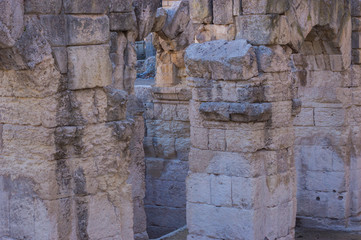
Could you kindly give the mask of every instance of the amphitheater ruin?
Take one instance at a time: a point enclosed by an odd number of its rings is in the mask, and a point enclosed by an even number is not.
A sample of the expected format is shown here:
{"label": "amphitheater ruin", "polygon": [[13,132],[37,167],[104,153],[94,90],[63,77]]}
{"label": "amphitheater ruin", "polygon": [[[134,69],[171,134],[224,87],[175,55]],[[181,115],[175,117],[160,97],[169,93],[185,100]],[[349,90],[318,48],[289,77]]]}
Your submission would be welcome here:
{"label": "amphitheater ruin", "polygon": [[[157,239],[178,229],[183,235],[182,240],[293,240],[297,228],[347,232],[361,232],[361,0],[43,0],[0,0],[0,240],[140,240]],[[145,58],[153,52],[153,60],[138,60],[136,46],[145,39]],[[137,74],[138,65],[142,67],[146,74]],[[153,73],[144,68],[156,68]]]}

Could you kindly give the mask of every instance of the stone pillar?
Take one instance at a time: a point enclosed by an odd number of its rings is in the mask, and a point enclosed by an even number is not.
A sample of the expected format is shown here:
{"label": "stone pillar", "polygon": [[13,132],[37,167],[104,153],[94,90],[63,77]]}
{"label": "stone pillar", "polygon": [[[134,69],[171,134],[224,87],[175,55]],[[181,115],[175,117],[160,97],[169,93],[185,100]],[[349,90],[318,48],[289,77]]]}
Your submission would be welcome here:
{"label": "stone pillar", "polygon": [[188,240],[195,239],[293,239],[296,213],[296,197],[295,172],[293,153],[294,134],[292,124],[292,116],[298,108],[297,101],[292,101],[292,81],[289,75],[290,70],[287,64],[292,51],[287,47],[276,46],[266,47],[255,47],[241,39],[229,42],[222,40],[190,45],[185,55],[189,85],[192,89],[192,99],[190,103],[191,145],[189,160],[190,168],[187,181],[187,223],[189,231]]}

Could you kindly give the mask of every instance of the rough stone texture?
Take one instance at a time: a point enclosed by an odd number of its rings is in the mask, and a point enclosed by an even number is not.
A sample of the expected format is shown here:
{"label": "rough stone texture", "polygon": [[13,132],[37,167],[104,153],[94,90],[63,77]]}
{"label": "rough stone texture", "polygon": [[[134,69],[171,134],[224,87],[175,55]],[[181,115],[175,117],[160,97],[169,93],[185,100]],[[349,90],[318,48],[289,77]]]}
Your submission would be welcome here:
{"label": "rough stone texture", "polygon": [[104,87],[111,84],[111,65],[109,57],[109,45],[100,45],[98,46],[84,46],[68,47],[68,60],[69,82],[69,88],[73,90],[76,89],[81,89],[97,87]]}
{"label": "rough stone texture", "polygon": [[[240,40],[228,42],[223,40],[208,42],[201,44],[194,44],[189,47],[185,56],[185,61],[188,67],[187,71],[191,71],[193,77],[216,79],[239,80],[247,80],[258,75],[257,62],[254,48],[244,40]],[[213,51],[209,51],[209,49],[213,49]]]}
{"label": "rough stone texture", "polygon": [[[360,0],[324,0],[320,1],[298,0],[231,0],[179,0],[173,8],[159,9],[161,1],[129,0],[49,0],[0,0],[0,239],[105,239],[146,240],[149,236],[159,236],[187,224],[189,228],[188,239],[293,239],[296,211],[300,225],[329,229],[360,230],[361,197],[360,170],[361,112],[360,83],[361,41]],[[136,89],[139,100],[134,94],[136,53],[134,41],[143,39],[154,30],[154,44],[157,51],[157,73],[155,86]]]}
{"label": "rough stone texture", "polygon": [[109,28],[109,20],[107,16],[96,17],[86,16],[68,16],[67,18],[68,42],[67,40],[68,45],[82,45],[99,44],[108,43],[110,35]]}

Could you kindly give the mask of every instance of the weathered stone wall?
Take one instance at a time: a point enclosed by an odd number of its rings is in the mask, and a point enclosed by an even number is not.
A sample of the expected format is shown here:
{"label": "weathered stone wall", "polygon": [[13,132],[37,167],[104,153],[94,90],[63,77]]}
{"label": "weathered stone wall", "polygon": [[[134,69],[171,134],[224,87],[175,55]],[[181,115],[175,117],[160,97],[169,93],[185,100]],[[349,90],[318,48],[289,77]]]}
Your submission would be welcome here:
{"label": "weathered stone wall", "polygon": [[145,200],[148,226],[148,233],[151,238],[159,237],[186,225],[186,178],[188,170],[188,158],[190,141],[189,104],[191,93],[185,83],[184,49],[194,41],[193,27],[189,17],[189,6],[188,1],[183,1],[166,10],[158,9],[156,20],[153,28],[154,42],[157,52],[156,84],[152,87],[137,86],[138,91],[137,96],[149,95],[143,99],[146,109],[145,115],[146,133],[144,144],[146,152],[146,196]]}
{"label": "weathered stone wall", "polygon": [[156,238],[164,235],[186,225],[186,178],[188,171],[188,159],[190,140],[190,126],[188,112],[188,107],[190,96],[189,90],[179,87],[174,87],[162,88],[146,86],[136,86],[136,90],[137,96],[144,96],[144,103],[146,107],[145,116],[146,135],[144,141],[146,168],[146,187],[145,210],[147,214],[148,227],[147,228],[150,238]]}
{"label": "weathered stone wall", "polygon": [[[0,2],[0,131],[0,229],[0,237],[23,239],[147,239],[145,216],[143,202],[145,191],[144,183],[143,120],[132,93],[135,79],[135,61],[134,40],[150,32],[148,24],[152,25],[160,1],[145,2],[133,1],[63,1],[59,0],[45,1],[40,0],[16,1],[5,0]],[[147,11],[143,12],[144,5],[147,5]]]}

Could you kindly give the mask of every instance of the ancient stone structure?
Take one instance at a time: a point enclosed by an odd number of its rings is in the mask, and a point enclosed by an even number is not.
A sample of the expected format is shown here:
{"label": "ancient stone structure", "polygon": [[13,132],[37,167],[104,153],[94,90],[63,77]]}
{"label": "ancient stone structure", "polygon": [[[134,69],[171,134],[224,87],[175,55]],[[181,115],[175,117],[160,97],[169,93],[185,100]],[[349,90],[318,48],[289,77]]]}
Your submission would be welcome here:
{"label": "ancient stone structure", "polygon": [[[296,217],[300,226],[342,230],[361,230],[361,130],[360,126],[361,46],[361,0],[178,0],[171,8],[161,8],[161,0],[0,0],[0,239],[120,239],[125,240],[154,238],[186,225],[189,232],[187,240],[225,239],[264,240],[294,239]],[[153,32],[157,64],[155,86],[134,86],[136,71],[135,41],[141,40]]]}

